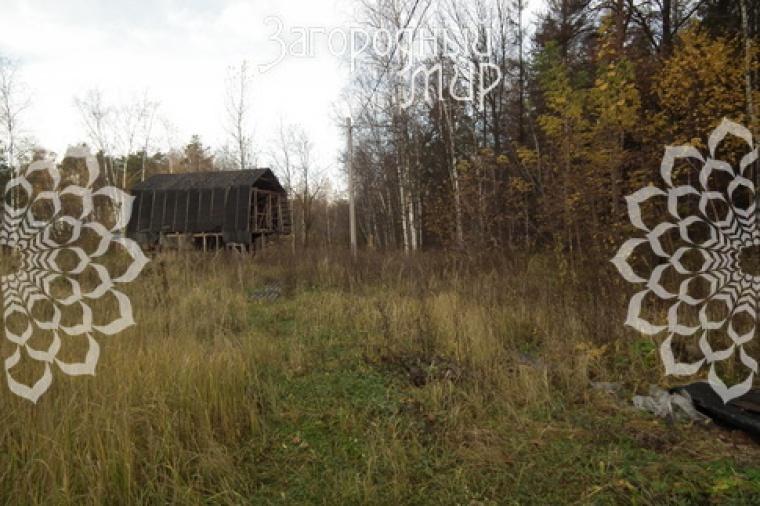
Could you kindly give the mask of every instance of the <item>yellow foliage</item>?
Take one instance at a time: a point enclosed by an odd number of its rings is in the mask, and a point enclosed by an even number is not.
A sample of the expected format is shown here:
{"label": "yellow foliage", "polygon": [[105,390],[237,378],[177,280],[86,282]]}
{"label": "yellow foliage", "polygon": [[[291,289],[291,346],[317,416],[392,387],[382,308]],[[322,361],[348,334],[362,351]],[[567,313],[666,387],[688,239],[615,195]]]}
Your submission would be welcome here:
{"label": "yellow foliage", "polygon": [[678,143],[693,142],[706,137],[722,117],[730,117],[740,122],[744,121],[745,114],[744,63],[739,50],[740,46],[734,39],[726,37],[713,38],[697,24],[682,32],[680,41],[654,81],[654,90],[662,110],[661,114],[653,118],[657,123],[656,131],[660,134],[667,132],[669,142]]}
{"label": "yellow foliage", "polygon": [[525,165],[532,165],[536,163],[538,159],[538,156],[535,150],[520,146],[516,150],[519,158],[521,162]]}
{"label": "yellow foliage", "polygon": [[524,180],[520,178],[511,178],[511,186],[517,191],[521,193],[526,193],[531,192],[534,186],[533,183]]}

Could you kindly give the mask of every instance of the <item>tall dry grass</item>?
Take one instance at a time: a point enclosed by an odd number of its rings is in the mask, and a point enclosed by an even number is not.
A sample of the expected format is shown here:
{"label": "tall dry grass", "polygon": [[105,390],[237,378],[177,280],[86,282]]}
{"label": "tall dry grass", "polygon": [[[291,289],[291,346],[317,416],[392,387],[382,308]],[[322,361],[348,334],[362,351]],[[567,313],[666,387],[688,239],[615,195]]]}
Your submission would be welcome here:
{"label": "tall dry grass", "polygon": [[315,252],[292,263],[287,258],[275,255],[264,261],[287,270],[300,291],[316,285],[322,288],[313,319],[357,335],[368,359],[379,364],[390,357],[448,360],[458,365],[467,376],[468,394],[476,412],[499,409],[517,416],[522,407],[578,400],[588,393],[589,380],[618,380],[634,366],[642,382],[659,379],[659,371],[642,357],[629,356],[630,338],[639,336],[623,327],[630,289],[622,284],[610,263],[581,260],[572,267],[551,256],[470,258],[435,254],[366,254],[357,259]]}
{"label": "tall dry grass", "polygon": [[[68,377],[57,371],[52,387],[35,405],[6,391],[0,398],[3,420],[0,438],[3,465],[0,477],[0,496],[10,504],[36,503],[109,504],[153,501],[192,502],[221,493],[219,501],[239,499],[234,491],[246,489],[237,470],[246,445],[257,443],[261,437],[262,413],[277,403],[276,386],[268,375],[282,364],[282,353],[268,335],[251,324],[249,306],[241,283],[256,282],[253,264],[228,263],[194,255],[155,258],[136,282],[126,288],[139,323],[114,337],[100,338],[101,354],[95,377]],[[105,310],[96,300],[92,311]]]}
{"label": "tall dry grass", "polygon": [[[336,346],[344,346],[347,360],[355,357],[403,382],[406,364],[415,363],[429,379],[414,394],[440,428],[437,437],[466,441],[488,459],[487,439],[496,425],[522,422],[563,405],[586,402],[591,379],[647,381],[660,377],[647,354],[631,354],[622,335],[626,294],[604,263],[570,266],[550,256],[470,259],[443,255],[364,254],[355,260],[345,253],[309,252],[293,257],[284,251],[272,250],[255,258],[237,255],[184,253],[156,256],[136,281],[124,288],[132,300],[137,324],[115,337],[100,338],[101,354],[96,376],[71,378],[56,372],[52,388],[34,405],[5,391],[0,397],[0,497],[8,504],[245,503],[261,488],[259,457],[270,447],[282,416],[283,382],[306,373],[332,357]],[[365,465],[356,479],[346,484],[353,497],[403,497],[403,484],[415,480],[415,456],[423,452],[424,441],[409,433],[398,419],[389,418],[369,437]],[[247,300],[251,289],[274,282],[283,287],[285,301],[261,305]],[[398,490],[385,479],[396,476]],[[95,302],[93,311],[106,310]]]}

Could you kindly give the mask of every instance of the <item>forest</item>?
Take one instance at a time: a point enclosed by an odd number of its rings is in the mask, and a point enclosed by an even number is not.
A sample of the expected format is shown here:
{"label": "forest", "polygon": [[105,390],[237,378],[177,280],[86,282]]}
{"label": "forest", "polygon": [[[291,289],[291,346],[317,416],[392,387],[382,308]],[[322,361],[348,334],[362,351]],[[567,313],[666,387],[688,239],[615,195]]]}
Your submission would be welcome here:
{"label": "forest", "polygon": [[[385,250],[450,249],[473,252],[541,248],[609,254],[621,237],[630,232],[624,197],[649,184],[660,185],[659,166],[666,146],[688,144],[704,150],[709,134],[725,117],[756,132],[758,95],[757,4],[747,1],[553,0],[529,12],[524,0],[465,2],[357,2],[354,14],[364,39],[349,63],[353,71],[343,93],[353,115],[353,160],[359,241],[364,246]],[[223,146],[210,147],[196,135],[183,145],[171,137],[172,123],[158,113],[161,104],[146,93],[125,104],[109,103],[100,89],[89,90],[73,98],[93,150],[99,152],[109,184],[128,189],[151,173],[217,170],[270,166],[283,180],[295,204],[297,242],[343,247],[349,238],[345,185],[313,163],[314,142],[299,124],[280,125],[278,138],[254,143],[249,129],[256,112],[249,105],[256,86],[250,63],[243,61],[226,75],[225,126],[230,138]],[[45,148],[17,131],[29,99],[21,83],[23,63],[3,58],[2,115],[4,164],[22,165],[47,154]],[[336,114],[336,125],[345,122]]]}

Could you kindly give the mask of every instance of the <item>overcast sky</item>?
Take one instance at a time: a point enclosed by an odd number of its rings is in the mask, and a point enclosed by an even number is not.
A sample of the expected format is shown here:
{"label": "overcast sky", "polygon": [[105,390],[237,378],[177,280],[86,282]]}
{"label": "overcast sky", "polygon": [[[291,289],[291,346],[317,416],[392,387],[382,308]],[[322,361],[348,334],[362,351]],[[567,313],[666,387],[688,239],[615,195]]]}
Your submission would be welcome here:
{"label": "overcast sky", "polygon": [[[259,67],[277,60],[282,50],[276,34],[276,18],[282,21],[283,38],[292,41],[297,28],[325,29],[355,26],[352,0],[0,0],[0,54],[21,61],[23,78],[32,93],[32,105],[22,120],[26,133],[34,136],[42,147],[62,155],[68,145],[89,141],[73,101],[92,89],[100,89],[107,103],[118,104],[134,101],[147,90],[151,98],[160,103],[159,114],[177,128],[167,139],[162,127],[155,128],[155,149],[186,146],[193,134],[200,135],[205,145],[217,148],[230,141],[225,131],[225,80],[229,68],[248,60],[253,75],[252,112],[253,130],[260,166],[267,166],[280,123],[303,125],[314,143],[316,164],[337,176],[338,155],[344,143],[344,133],[335,120],[349,110],[339,99],[349,76],[345,58],[332,54],[342,50],[340,38],[330,40],[324,33],[315,35],[316,58],[291,56],[262,74]],[[537,0],[528,3],[529,10],[543,3]]]}
{"label": "overcast sky", "polygon": [[348,0],[255,0],[0,0],[0,53],[21,61],[23,79],[32,91],[32,106],[24,118],[24,127],[44,148],[63,154],[67,145],[88,140],[72,100],[93,88],[101,89],[107,102],[117,103],[128,101],[145,90],[161,104],[159,113],[178,127],[173,142],[182,147],[193,134],[199,134],[206,145],[217,147],[228,141],[224,132],[224,93],[227,68],[247,60],[253,71],[252,116],[257,150],[265,152],[270,148],[280,121],[303,124],[315,142],[320,165],[335,166],[343,135],[334,123],[334,110],[347,77],[347,70],[324,47],[317,58],[289,58],[262,74],[257,67],[276,60],[281,48],[274,38],[275,21],[264,22],[270,15],[281,18],[286,35],[293,26],[328,27],[345,26],[351,19]]}

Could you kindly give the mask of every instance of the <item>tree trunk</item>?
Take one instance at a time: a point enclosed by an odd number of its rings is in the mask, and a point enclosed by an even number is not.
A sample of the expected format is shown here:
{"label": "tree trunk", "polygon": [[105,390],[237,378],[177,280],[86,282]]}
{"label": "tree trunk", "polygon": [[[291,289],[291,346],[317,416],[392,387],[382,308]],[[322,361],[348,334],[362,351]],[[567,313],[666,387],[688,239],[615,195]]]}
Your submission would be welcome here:
{"label": "tree trunk", "polygon": [[753,45],[752,35],[750,31],[747,4],[747,0],[739,0],[739,4],[741,12],[742,32],[745,56],[745,91],[746,95],[748,123],[750,128],[754,128],[756,117],[755,107],[753,93],[754,89],[753,84],[752,59]]}

